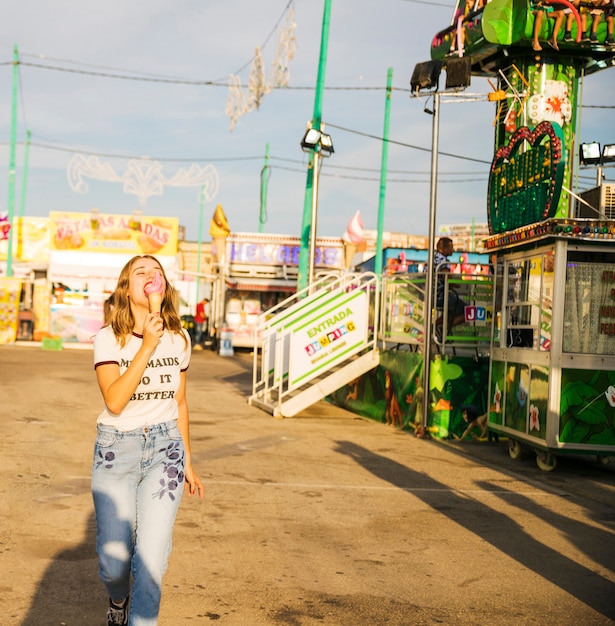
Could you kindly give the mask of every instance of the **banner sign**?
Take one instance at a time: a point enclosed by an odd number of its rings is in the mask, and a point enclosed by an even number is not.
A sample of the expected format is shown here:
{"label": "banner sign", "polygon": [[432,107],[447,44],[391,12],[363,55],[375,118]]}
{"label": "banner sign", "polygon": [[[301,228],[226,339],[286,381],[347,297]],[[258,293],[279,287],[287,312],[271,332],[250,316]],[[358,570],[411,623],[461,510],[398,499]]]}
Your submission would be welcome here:
{"label": "banner sign", "polygon": [[0,345],[15,343],[17,334],[19,307],[22,283],[21,279],[11,278],[0,278]]}
{"label": "banner sign", "polygon": [[368,309],[367,294],[362,290],[356,290],[333,302],[329,302],[306,318],[305,322],[292,333],[290,347],[289,379],[290,387],[305,383],[366,347],[367,343]]}
{"label": "banner sign", "polygon": [[[229,253],[229,261],[231,268],[235,265],[264,266],[297,266],[299,262],[300,248],[301,243],[300,238],[282,235],[243,233],[231,233],[226,240]],[[325,237],[317,237],[315,244],[314,259],[315,267],[331,270],[336,269],[344,269],[344,246],[341,238]]]}
{"label": "banner sign", "polygon": [[87,213],[72,213],[50,212],[50,250],[89,252],[99,252],[129,254],[176,255],[178,247],[178,232],[179,226],[177,218],[143,216],[136,214],[128,215],[108,214],[93,212]]}

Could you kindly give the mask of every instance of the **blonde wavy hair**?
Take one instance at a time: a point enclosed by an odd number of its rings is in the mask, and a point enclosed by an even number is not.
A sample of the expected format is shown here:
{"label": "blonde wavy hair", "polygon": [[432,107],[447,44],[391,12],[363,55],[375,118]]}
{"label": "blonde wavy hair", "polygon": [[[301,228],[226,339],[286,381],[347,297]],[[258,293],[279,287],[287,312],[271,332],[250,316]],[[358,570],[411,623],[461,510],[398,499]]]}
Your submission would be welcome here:
{"label": "blonde wavy hair", "polygon": [[175,306],[175,296],[173,287],[168,282],[164,269],[158,260],[153,255],[137,255],[129,260],[121,270],[116,288],[113,294],[113,305],[109,318],[109,324],[121,346],[125,346],[127,338],[133,333],[135,320],[130,305],[130,300],[128,296],[130,274],[135,263],[144,258],[150,259],[156,262],[164,279],[165,287],[161,305],[161,315],[165,329],[182,336],[186,344],[188,344],[181,322],[180,318]]}

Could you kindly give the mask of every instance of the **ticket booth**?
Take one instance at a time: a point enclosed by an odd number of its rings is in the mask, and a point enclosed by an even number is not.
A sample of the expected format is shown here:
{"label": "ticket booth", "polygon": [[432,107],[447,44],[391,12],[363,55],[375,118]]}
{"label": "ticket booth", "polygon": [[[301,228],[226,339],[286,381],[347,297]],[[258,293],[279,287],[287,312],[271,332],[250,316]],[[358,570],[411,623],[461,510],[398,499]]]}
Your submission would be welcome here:
{"label": "ticket booth", "polygon": [[496,256],[495,322],[491,353],[489,389],[489,429],[508,437],[510,457],[517,458],[527,449],[535,453],[538,466],[546,472],[555,468],[558,456],[565,454],[591,454],[604,463],[615,454],[615,245],[615,222],[578,220],[550,220],[491,237],[486,245]]}

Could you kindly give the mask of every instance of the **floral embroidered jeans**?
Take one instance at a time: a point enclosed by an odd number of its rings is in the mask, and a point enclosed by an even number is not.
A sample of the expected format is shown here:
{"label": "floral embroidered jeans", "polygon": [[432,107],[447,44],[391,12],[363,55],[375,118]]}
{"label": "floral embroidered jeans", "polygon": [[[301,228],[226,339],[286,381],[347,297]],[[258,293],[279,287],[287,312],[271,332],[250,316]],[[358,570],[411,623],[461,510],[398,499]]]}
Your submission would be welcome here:
{"label": "floral embroidered jeans", "polygon": [[[173,526],[183,491],[185,450],[182,437],[175,420],[127,432],[120,431],[113,427],[99,424],[92,471],[92,491],[96,516],[99,573],[110,597],[118,602],[130,594],[129,626],[156,626],[161,596],[162,580],[171,550]],[[133,575],[133,588],[130,592],[130,571]]]}

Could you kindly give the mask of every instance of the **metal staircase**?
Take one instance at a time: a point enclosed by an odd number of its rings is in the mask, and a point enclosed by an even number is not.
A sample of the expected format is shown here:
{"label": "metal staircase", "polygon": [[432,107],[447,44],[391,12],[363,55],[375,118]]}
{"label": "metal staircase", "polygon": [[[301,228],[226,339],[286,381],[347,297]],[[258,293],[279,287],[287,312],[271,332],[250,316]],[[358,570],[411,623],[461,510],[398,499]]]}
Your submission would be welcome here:
{"label": "metal staircase", "polygon": [[253,379],[253,391],[248,402],[278,417],[292,417],[378,365],[377,337],[380,320],[380,285],[376,275],[369,272],[360,274],[328,274],[321,277],[309,287],[295,294],[260,316],[255,336]]}

